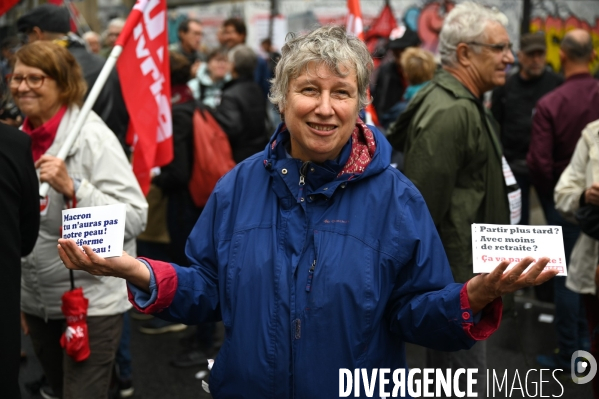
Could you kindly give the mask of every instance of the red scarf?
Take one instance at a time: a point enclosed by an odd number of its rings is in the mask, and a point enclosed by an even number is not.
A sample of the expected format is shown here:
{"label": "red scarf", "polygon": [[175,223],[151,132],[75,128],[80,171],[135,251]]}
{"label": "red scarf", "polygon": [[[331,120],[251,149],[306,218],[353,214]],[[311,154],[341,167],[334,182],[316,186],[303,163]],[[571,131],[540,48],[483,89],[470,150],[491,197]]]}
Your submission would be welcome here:
{"label": "red scarf", "polygon": [[29,134],[32,140],[32,151],[34,162],[38,160],[50,147],[54,141],[61,121],[68,107],[64,106],[59,109],[59,110],[52,118],[37,128],[32,127],[29,117],[26,117],[23,123],[22,130],[28,134]]}
{"label": "red scarf", "polygon": [[[345,165],[342,170],[337,176],[341,176],[344,174],[361,174],[370,163],[376,151],[376,142],[374,138],[374,134],[362,120],[358,118],[354,129],[351,136],[352,144],[351,153]],[[276,138],[271,145],[271,149],[275,149],[277,142]],[[287,129],[286,125],[281,126],[281,131],[282,131]]]}
{"label": "red scarf", "polygon": [[376,143],[372,132],[363,121],[358,118],[357,122],[351,137],[352,143],[351,153],[345,165],[342,170],[338,175],[338,177],[344,174],[361,174],[369,164],[376,151]]}

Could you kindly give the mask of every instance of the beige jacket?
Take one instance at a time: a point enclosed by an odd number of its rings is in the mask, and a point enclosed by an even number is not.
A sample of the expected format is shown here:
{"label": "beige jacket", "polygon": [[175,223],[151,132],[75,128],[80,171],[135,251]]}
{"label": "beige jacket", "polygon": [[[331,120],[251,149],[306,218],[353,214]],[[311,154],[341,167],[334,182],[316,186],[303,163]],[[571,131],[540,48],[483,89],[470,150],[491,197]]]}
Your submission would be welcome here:
{"label": "beige jacket", "polygon": [[[595,182],[599,182],[599,119],[587,125],[583,131],[569,165],[562,174],[556,186],[554,193],[556,208],[564,217],[571,221],[575,222],[574,215],[579,207],[579,201],[583,192]],[[599,241],[581,233],[572,251],[566,284],[569,289],[582,294],[596,294],[596,287],[594,281],[595,272],[599,258]]]}
{"label": "beige jacket", "polygon": [[[77,207],[87,207],[122,203],[126,204],[126,220],[124,250],[135,257],[136,251],[135,237],[145,228],[147,213],[147,203],[118,140],[100,118],[92,111],[87,118],[66,160],[67,169],[70,176],[82,180],[76,193]],[[29,256],[22,258],[21,311],[46,319],[64,319],[60,308],[62,294],[70,288],[69,272],[59,258],[56,246],[61,227],[61,212],[65,207],[64,197],[50,188],[48,195],[48,203],[46,209],[41,211],[40,230],[34,250]],[[128,301],[125,281],[114,277],[97,277],[82,271],[74,271],[74,278],[76,287],[82,286],[84,294],[89,300],[88,316],[114,315],[125,312],[131,307]],[[59,126],[55,140],[45,154],[56,155],[74,123],[79,112],[79,107],[71,107],[65,114]]]}

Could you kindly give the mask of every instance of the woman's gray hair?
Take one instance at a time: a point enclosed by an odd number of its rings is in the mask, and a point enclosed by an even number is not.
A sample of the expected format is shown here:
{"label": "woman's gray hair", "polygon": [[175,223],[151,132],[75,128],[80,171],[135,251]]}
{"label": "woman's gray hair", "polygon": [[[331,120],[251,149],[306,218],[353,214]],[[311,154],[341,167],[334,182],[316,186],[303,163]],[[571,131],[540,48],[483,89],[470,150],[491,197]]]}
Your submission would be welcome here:
{"label": "woman's gray hair", "polygon": [[228,58],[232,65],[235,71],[241,77],[252,77],[257,64],[257,56],[255,52],[249,47],[243,44],[239,44],[231,49],[228,54]]}
{"label": "woman's gray hair", "polygon": [[[487,39],[485,35],[485,29],[490,22],[498,23],[505,27],[508,23],[507,17],[501,12],[495,8],[489,8],[473,2],[466,1],[455,6],[448,14],[445,18],[439,37],[439,43],[438,48],[442,65],[452,66],[457,63],[456,50],[459,43],[479,42],[483,42]],[[475,51],[481,51],[474,47]]]}
{"label": "woman's gray hair", "polygon": [[290,81],[300,76],[306,69],[310,63],[323,64],[340,77],[345,77],[354,70],[357,76],[358,96],[358,109],[364,108],[368,103],[367,90],[373,66],[373,62],[366,46],[361,40],[346,33],[344,28],[339,26],[323,26],[306,34],[292,38],[286,42],[281,51],[281,58],[276,67],[275,76],[271,81],[271,88],[269,96],[269,100],[281,110],[285,107],[287,94]]}

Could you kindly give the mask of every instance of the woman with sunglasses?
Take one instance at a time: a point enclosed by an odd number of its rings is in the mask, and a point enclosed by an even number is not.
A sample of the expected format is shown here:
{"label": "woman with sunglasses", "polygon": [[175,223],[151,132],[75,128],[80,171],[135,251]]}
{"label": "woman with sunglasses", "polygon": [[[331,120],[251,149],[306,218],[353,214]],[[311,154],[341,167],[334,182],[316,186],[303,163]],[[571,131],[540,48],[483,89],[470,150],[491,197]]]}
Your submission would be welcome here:
{"label": "woman with sunglasses", "polygon": [[145,227],[147,212],[147,204],[117,138],[94,112],[90,112],[66,159],[62,160],[56,156],[77,118],[87,88],[79,65],[69,51],[56,44],[48,42],[34,42],[23,47],[17,52],[14,70],[7,81],[16,103],[25,116],[22,129],[31,136],[33,156],[40,181],[49,183],[51,188],[40,204],[40,230],[33,253],[22,259],[21,309],[23,330],[31,336],[35,351],[55,395],[62,398],[107,398],[113,363],[121,334],[123,314],[132,306],[128,303],[125,282],[111,277],[98,277],[79,272],[74,273],[75,287],[83,287],[84,296],[89,300],[87,323],[91,354],[86,360],[78,362],[66,355],[61,347],[60,338],[65,329],[65,318],[61,310],[61,296],[70,289],[70,279],[56,251],[56,244],[61,235],[61,212],[64,208],[97,206],[119,203],[127,204],[124,251],[136,253],[135,238]]}

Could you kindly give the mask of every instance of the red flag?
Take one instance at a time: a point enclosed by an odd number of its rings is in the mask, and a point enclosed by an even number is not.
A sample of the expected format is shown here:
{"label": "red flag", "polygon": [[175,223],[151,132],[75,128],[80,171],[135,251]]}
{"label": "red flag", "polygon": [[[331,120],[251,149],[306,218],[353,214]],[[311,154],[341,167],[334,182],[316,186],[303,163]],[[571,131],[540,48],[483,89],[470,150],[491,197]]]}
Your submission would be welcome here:
{"label": "red flag", "polygon": [[372,21],[368,30],[365,34],[365,40],[367,41],[373,38],[377,37],[388,38],[392,30],[397,27],[397,22],[394,16],[391,8],[389,4],[386,4],[379,15],[376,19]]}
{"label": "red flag", "polygon": [[[363,21],[359,0],[347,0],[348,14],[346,22],[346,32],[357,37],[364,42]],[[369,124],[373,124],[378,125],[378,119],[376,113],[372,104],[368,104],[365,109],[366,115],[366,122]],[[370,99],[370,94],[368,91],[368,96]]]}
{"label": "red flag", "polygon": [[133,147],[133,170],[144,193],[149,191],[152,168],[170,163],[173,157],[171,110],[170,74],[166,20],[166,0],[137,0],[115,45],[123,46],[123,50],[118,60],[117,68],[127,109],[130,116],[130,122],[127,140]]}
{"label": "red flag", "polygon": [[9,10],[20,1],[18,0],[5,0],[1,2],[0,3],[0,16],[1,16],[7,12]]}
{"label": "red flag", "polygon": [[346,21],[346,29],[347,33],[357,37],[363,41],[364,40],[363,25],[363,20],[359,0],[347,0],[348,15]]}

